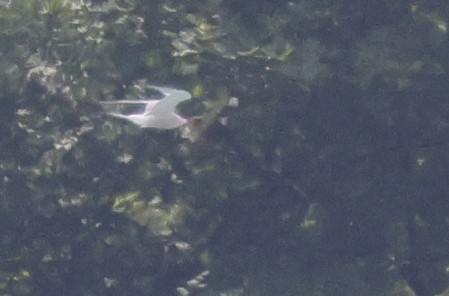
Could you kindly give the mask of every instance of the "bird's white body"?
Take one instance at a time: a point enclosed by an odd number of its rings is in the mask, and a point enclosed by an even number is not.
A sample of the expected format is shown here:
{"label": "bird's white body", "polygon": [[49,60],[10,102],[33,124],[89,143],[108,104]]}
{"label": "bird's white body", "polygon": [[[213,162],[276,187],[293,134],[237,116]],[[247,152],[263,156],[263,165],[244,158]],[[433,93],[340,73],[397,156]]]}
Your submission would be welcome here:
{"label": "bird's white body", "polygon": [[[159,92],[163,95],[163,98],[158,100],[150,99],[152,100],[129,100],[107,101],[100,103],[103,107],[107,114],[116,118],[120,118],[131,122],[141,128],[174,129],[186,124],[188,120],[182,117],[175,112],[178,104],[183,101],[189,100],[191,96],[189,92],[182,90],[173,89],[164,87],[150,86],[148,87]],[[136,112],[129,114],[125,114],[121,113],[120,108],[138,106],[144,107],[143,112]]]}

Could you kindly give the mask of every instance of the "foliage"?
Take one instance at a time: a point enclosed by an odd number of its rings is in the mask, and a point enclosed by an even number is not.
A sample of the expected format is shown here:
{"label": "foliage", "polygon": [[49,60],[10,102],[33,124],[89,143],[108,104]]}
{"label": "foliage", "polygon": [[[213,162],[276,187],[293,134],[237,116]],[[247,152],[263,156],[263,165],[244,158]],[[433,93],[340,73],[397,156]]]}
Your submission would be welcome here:
{"label": "foliage", "polygon": [[[211,0],[199,5],[197,1],[88,0],[16,0],[0,4],[0,172],[3,181],[0,187],[1,246],[0,289],[3,295],[406,295],[432,295],[447,290],[448,211],[447,98],[447,19],[449,11],[446,3],[418,1],[412,6],[406,1],[253,1]],[[195,98],[179,110],[186,115],[204,114],[201,123],[178,132],[143,130],[102,116],[97,101],[133,95],[145,83],[171,85],[190,90]]]}

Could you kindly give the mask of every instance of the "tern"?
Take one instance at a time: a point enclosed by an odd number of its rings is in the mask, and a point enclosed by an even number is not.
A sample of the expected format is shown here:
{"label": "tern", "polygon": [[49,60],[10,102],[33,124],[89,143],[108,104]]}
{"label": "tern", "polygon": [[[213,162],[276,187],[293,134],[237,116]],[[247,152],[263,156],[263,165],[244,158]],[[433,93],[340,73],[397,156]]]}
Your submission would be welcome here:
{"label": "tern", "polygon": [[175,129],[184,125],[190,121],[176,113],[176,106],[182,102],[191,99],[191,94],[186,91],[164,87],[152,86],[148,86],[149,89],[155,90],[164,96],[160,99],[125,100],[109,101],[100,102],[100,103],[107,114],[113,117],[123,119],[132,123],[141,128],[171,129]]}

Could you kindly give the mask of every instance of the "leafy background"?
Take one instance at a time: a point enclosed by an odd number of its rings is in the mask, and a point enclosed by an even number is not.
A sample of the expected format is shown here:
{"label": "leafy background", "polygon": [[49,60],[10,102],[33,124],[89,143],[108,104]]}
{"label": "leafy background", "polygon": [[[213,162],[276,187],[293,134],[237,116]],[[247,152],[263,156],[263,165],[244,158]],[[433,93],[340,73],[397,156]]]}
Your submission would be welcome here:
{"label": "leafy background", "polygon": [[[0,290],[2,295],[436,295],[448,295],[449,236],[448,137],[448,48],[447,23],[449,7],[446,1],[260,1],[214,0],[204,1],[80,0],[0,1],[0,230]],[[179,131],[141,130],[103,116],[98,101],[123,97],[139,83],[166,85],[189,90],[195,98],[181,111],[191,115],[204,114],[202,127],[191,127],[193,135],[183,137]]]}

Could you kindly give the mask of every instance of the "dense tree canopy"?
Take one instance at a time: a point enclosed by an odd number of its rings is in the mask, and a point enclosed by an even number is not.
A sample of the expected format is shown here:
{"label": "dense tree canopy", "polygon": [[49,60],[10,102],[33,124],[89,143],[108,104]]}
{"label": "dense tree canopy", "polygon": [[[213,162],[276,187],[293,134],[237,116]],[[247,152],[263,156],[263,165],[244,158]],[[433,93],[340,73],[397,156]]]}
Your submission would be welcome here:
{"label": "dense tree canopy", "polygon": [[[448,1],[313,0],[281,1],[255,1],[219,0],[202,1],[138,0],[13,0],[0,2],[0,230],[0,290],[2,295],[405,295],[449,295],[449,151],[449,44],[447,32]],[[180,107],[180,113],[202,119],[176,131],[144,130],[104,115],[98,101],[120,99],[154,83],[189,90],[194,98]]]}

